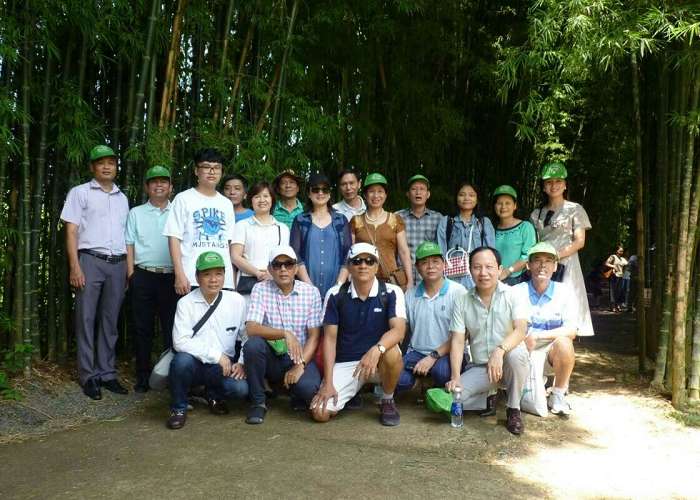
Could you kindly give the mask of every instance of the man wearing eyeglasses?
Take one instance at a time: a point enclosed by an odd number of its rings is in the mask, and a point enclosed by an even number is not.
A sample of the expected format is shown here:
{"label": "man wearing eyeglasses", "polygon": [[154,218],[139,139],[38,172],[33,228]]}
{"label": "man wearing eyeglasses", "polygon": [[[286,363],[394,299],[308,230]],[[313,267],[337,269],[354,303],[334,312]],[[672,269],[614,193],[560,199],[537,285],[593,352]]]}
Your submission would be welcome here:
{"label": "man wearing eyeglasses", "polygon": [[291,404],[294,409],[307,409],[320,384],[320,374],[313,360],[320,336],[322,302],[318,288],[294,278],[298,270],[296,253],[290,246],[282,245],[272,249],[269,256],[268,270],[273,279],[259,282],[252,288],[246,323],[248,338],[243,349],[245,355],[251,405],[246,420],[248,424],[262,424],[267,410],[264,380],[274,383],[282,382],[290,391],[292,397]]}
{"label": "man wearing eyeglasses", "polygon": [[216,149],[201,149],[194,156],[194,171],[198,185],[177,195],[173,201],[163,232],[168,238],[169,249],[173,262],[175,278],[175,290],[178,295],[186,295],[192,288],[197,286],[195,264],[201,254],[208,251],[215,251],[223,256],[225,264],[225,289],[233,290],[234,277],[231,262],[230,247],[235,221],[235,216],[231,202],[217,191],[216,188],[222,176],[224,158]]}
{"label": "man wearing eyeglasses", "polygon": [[399,426],[400,418],[393,397],[403,366],[401,351],[399,345],[405,335],[406,323],[405,299],[401,287],[380,282],[375,278],[378,268],[378,255],[376,247],[367,243],[357,243],[352,246],[348,255],[348,265],[351,279],[350,283],[337,286],[330,289],[327,296],[324,320],[324,379],[319,391],[313,399],[311,405],[313,419],[319,422],[326,422],[337,414],[361,389],[365,383],[380,383],[383,390],[380,408],[380,424],[387,426]]}

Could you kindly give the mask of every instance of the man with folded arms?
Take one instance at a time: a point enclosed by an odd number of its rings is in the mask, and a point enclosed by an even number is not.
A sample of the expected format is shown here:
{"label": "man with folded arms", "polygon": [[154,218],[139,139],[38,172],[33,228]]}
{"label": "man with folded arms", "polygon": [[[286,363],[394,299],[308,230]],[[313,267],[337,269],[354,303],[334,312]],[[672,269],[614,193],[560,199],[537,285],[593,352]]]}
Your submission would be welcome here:
{"label": "man with folded arms", "polygon": [[326,422],[337,414],[360,390],[365,383],[380,383],[383,391],[380,407],[380,424],[388,426],[399,426],[400,418],[393,397],[403,365],[399,344],[404,338],[406,317],[404,297],[401,287],[380,282],[376,278],[378,267],[378,253],[376,247],[367,243],[357,243],[351,247],[348,256],[348,265],[351,279],[349,283],[332,287],[327,294],[324,321],[324,379],[319,390],[311,404],[313,418],[319,422]]}
{"label": "man with folded arms", "polygon": [[[117,322],[125,291],[127,275],[125,227],[129,210],[127,198],[114,182],[118,171],[116,153],[107,145],[98,145],[90,151],[90,169],[93,175],[93,180],[70,189],[60,216],[66,226],[66,249],[70,272],[69,281],[75,292],[75,329],[79,380],[85,394],[96,401],[102,398],[101,386],[119,395],[129,392],[117,381],[115,363],[115,347],[118,336]],[[99,324],[95,336],[95,319]]]}
{"label": "man with folded arms", "polygon": [[249,337],[244,347],[251,404],[246,423],[251,424],[262,424],[267,410],[264,386],[264,380],[274,383],[282,381],[291,391],[293,409],[307,409],[320,384],[320,374],[313,360],[320,336],[322,305],[320,294],[316,287],[294,278],[298,268],[296,255],[291,246],[283,245],[272,249],[269,256],[268,271],[273,279],[259,282],[253,287],[247,315],[246,330]]}
{"label": "man with folded arms", "polygon": [[[197,288],[179,300],[173,330],[173,346],[175,353],[170,365],[169,382],[171,397],[171,413],[166,425],[171,429],[180,429],[185,425],[189,390],[194,386],[204,385],[210,411],[219,415],[228,413],[225,399],[244,399],[248,393],[243,356],[234,364],[236,342],[244,327],[245,301],[237,292],[224,290],[226,262],[222,255],[214,251],[201,253],[196,262],[196,272]],[[216,307],[209,317],[194,331],[211,307]]]}
{"label": "man with folded arms", "polygon": [[[508,395],[506,404],[507,420],[506,427],[512,434],[520,435],[524,429],[520,409],[520,401],[529,371],[528,353],[523,342],[527,330],[528,306],[515,300],[510,287],[499,281],[501,266],[500,255],[496,249],[483,246],[473,250],[469,257],[470,271],[476,285],[456,302],[450,329],[452,338],[450,352],[452,377],[445,387],[451,391],[460,385],[463,389],[464,409],[483,409],[486,405],[495,407],[495,396],[487,397],[490,391],[497,389],[499,385],[504,385]],[[473,365],[461,374],[465,338],[468,338]]]}

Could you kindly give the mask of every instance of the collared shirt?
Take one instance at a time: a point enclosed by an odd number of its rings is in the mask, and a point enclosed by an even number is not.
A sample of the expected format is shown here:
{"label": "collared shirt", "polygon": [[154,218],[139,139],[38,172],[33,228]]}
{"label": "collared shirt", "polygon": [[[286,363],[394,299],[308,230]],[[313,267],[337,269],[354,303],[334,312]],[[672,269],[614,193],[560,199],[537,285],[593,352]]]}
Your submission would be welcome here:
{"label": "collared shirt", "polygon": [[281,200],[278,200],[275,205],[274,209],[272,213],[273,217],[278,221],[286,225],[288,229],[291,229],[292,224],[296,216],[304,212],[303,205],[300,200],[296,199],[296,204],[294,208],[290,211],[283,205]]}
{"label": "collared shirt", "polygon": [[364,199],[358,195],[358,199],[360,200],[360,207],[356,208],[348,204],[344,199],[334,204],[333,208],[344,215],[349,222],[355,215],[361,215],[365,213],[366,209],[366,205]]}
{"label": "collared shirt", "polygon": [[[528,334],[545,332],[562,327],[569,331],[575,331],[577,327],[575,308],[576,301],[569,285],[562,283],[551,281],[543,294],[539,295],[530,281],[511,287],[515,302],[524,304],[529,307],[528,328]],[[550,343],[551,339],[538,340],[538,346]]]}
{"label": "collared shirt", "polygon": [[395,317],[406,318],[406,311],[404,295],[400,287],[386,283],[386,311],[379,293],[379,283],[376,277],[366,300],[360,299],[353,284],[348,289],[348,296],[342,300],[342,309],[338,308],[338,294],[342,285],[337,285],[330,289],[326,297],[325,315],[323,321],[324,325],[337,325],[338,329],[336,345],[336,363],[359,360],[389,329],[389,320]]}
{"label": "collared shirt", "polygon": [[246,320],[258,323],[273,328],[287,330],[293,332],[302,346],[306,344],[308,328],[321,328],[322,320],[322,307],[321,298],[317,288],[304,282],[295,279],[293,288],[290,294],[284,295],[276,283],[272,280],[266,280],[256,284],[252,290]]}
{"label": "collared shirt", "polygon": [[427,296],[422,280],[414,290],[409,290],[406,295],[406,306],[408,318],[408,323],[411,333],[410,348],[426,355],[437,348],[449,338],[450,324],[453,314],[454,306],[458,298],[467,293],[466,289],[460,284],[444,278],[442,287],[434,297]]}
{"label": "collared shirt", "polygon": [[[235,354],[235,342],[244,329],[245,307],[245,299],[239,294],[232,291],[222,290],[222,300],[215,311],[197,333],[193,337],[193,328],[205,314],[210,306],[198,288],[183,297],[178,301],[177,308],[173,329],[173,347],[178,352],[185,352],[208,364],[218,363],[223,353],[232,358]],[[242,350],[239,362],[244,363]]]}
{"label": "collared shirt", "polygon": [[421,217],[417,217],[408,207],[395,213],[404,219],[406,236],[412,259],[415,261],[415,252],[417,248],[422,242],[427,241],[437,242],[437,227],[443,217],[441,213],[427,208]]}
{"label": "collared shirt", "polygon": [[[529,221],[521,221],[513,227],[505,229],[495,228],[495,247],[501,255],[502,265],[505,269],[522,260],[527,260],[527,253],[532,246],[537,242],[537,239],[534,227]],[[511,274],[510,277],[519,277],[526,269],[522,269]]]}
{"label": "collared shirt", "polygon": [[173,265],[168,246],[168,238],[162,234],[170,209],[170,202],[162,209],[153,205],[149,201],[130,210],[127,220],[126,231],[126,244],[134,246],[135,265],[154,267],[172,267]]}
{"label": "collared shirt", "polygon": [[108,193],[104,191],[96,180],[92,179],[88,182],[72,188],[68,194],[60,218],[65,222],[74,224],[78,226],[78,249],[91,250],[108,255],[124,255],[126,251],[126,245],[124,236],[126,223],[129,210],[127,197],[120,191],[117,185],[113,184],[112,190]]}
{"label": "collared shirt", "polygon": [[529,309],[527,304],[514,299],[511,287],[499,282],[491,299],[490,308],[486,307],[477,293],[477,289],[473,288],[457,300],[454,309],[450,330],[456,332],[466,332],[469,336],[469,342],[472,359],[476,364],[486,364],[492,352],[514,328],[513,324],[515,320],[527,320],[529,315]]}
{"label": "collared shirt", "polygon": [[[254,215],[236,224],[233,235],[232,244],[239,244],[243,246],[243,257],[258,269],[262,270],[267,268],[270,250],[275,246],[280,245],[288,245],[290,232],[288,227],[275,219],[269,224],[264,224],[257,219]],[[241,275],[246,276],[250,275],[241,270]]]}

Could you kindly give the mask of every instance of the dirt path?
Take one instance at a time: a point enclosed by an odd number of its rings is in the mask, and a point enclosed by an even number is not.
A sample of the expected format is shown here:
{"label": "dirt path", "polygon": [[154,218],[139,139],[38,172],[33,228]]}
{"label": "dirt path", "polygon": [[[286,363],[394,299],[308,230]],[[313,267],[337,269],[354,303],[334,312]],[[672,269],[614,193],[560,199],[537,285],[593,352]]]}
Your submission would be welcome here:
{"label": "dirt path", "polygon": [[696,477],[700,462],[700,429],[687,428],[670,417],[671,409],[665,401],[648,394],[634,374],[635,360],[631,353],[629,317],[596,317],[599,336],[578,346],[578,367],[572,383],[574,414],[570,420],[526,416],[526,434],[516,439],[494,418],[467,417],[463,430],[452,430],[442,417],[431,415],[415,404],[415,394],[399,399],[402,425],[391,430],[380,426],[368,397],[364,409],[342,416],[328,425],[317,425],[286,408],[286,399],[277,399],[265,425],[254,427],[243,423],[245,408],[237,407],[226,417],[211,416],[204,407],[195,409],[182,432],[165,430],[166,402],[162,397],[150,396],[135,414],[113,418],[37,439],[0,446],[0,490],[3,498],[123,498],[136,495],[147,498],[224,497],[353,497],[423,497],[450,494],[478,498],[527,497],[587,498],[596,497],[631,498],[700,497],[700,483]]}

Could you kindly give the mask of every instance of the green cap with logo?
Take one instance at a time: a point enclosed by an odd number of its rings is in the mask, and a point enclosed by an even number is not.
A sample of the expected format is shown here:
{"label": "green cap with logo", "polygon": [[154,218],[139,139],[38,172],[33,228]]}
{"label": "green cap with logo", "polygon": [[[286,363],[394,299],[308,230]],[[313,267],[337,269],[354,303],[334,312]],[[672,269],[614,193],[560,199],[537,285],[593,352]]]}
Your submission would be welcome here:
{"label": "green cap with logo", "polygon": [[217,252],[213,251],[208,251],[201,254],[198,258],[196,262],[196,271],[203,271],[215,268],[225,268],[224,258]]}
{"label": "green cap with logo", "polygon": [[556,250],[550,243],[544,242],[539,242],[531,247],[527,253],[528,259],[533,255],[538,254],[548,254],[554,257],[557,262],[559,259],[558,254]]}
{"label": "green cap with logo", "polygon": [[436,243],[432,241],[425,241],[420,244],[416,250],[415,256],[416,262],[427,257],[434,256],[438,256],[442,257],[442,252],[440,246]]}
{"label": "green cap with logo", "polygon": [[381,174],[376,172],[368,175],[365,179],[363,183],[363,188],[366,188],[372,185],[379,185],[377,184],[383,185],[386,187],[388,186],[388,182],[386,178]]}
{"label": "green cap with logo", "polygon": [[170,171],[166,167],[159,165],[155,165],[150,168],[146,171],[145,178],[145,182],[155,178],[166,178],[170,179],[171,177]]}
{"label": "green cap with logo", "polygon": [[426,391],[425,402],[427,408],[433,412],[440,413],[449,414],[453,400],[452,394],[443,388],[431,388]]}
{"label": "green cap with logo", "polygon": [[553,179],[566,179],[568,175],[567,171],[563,163],[557,161],[553,162],[549,162],[542,167],[541,176],[540,176],[542,180]]}
{"label": "green cap with logo", "polygon": [[93,162],[105,157],[117,157],[113,149],[106,145],[98,145],[93,147],[90,153],[90,161]]}
{"label": "green cap with logo", "polygon": [[427,177],[424,176],[420,174],[417,174],[408,179],[408,188],[410,188],[413,183],[416,182],[424,182],[430,189],[430,182]]}
{"label": "green cap with logo", "polygon": [[493,198],[495,199],[501,195],[508,195],[512,197],[517,202],[517,192],[512,186],[508,185],[502,185],[497,187],[493,193]]}

